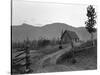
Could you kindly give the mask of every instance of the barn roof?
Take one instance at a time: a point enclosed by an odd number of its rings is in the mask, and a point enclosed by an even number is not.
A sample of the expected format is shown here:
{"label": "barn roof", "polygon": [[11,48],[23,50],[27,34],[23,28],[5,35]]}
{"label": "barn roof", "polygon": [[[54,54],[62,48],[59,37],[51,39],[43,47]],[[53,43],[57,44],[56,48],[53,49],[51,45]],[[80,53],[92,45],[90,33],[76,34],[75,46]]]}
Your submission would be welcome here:
{"label": "barn roof", "polygon": [[61,38],[63,38],[66,33],[69,37],[69,38],[74,39],[79,39],[79,38],[75,32],[73,31],[65,30]]}

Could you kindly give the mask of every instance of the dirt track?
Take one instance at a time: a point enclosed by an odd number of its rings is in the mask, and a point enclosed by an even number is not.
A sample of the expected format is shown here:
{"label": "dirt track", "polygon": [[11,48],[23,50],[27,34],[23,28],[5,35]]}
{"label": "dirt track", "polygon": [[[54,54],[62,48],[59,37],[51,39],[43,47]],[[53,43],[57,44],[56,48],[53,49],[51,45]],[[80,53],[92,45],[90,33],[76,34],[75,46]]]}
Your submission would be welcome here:
{"label": "dirt track", "polygon": [[[93,50],[93,48],[88,50],[82,51],[78,53],[75,54],[75,57],[77,61],[77,63],[73,64],[72,64],[65,62],[61,64],[56,64],[57,59],[66,52],[70,50],[71,48],[71,46],[66,47],[68,48],[63,49],[51,54],[49,54],[45,56],[41,59],[39,60],[37,64],[38,66],[36,67],[38,67],[36,71],[34,72],[36,73],[51,72],[57,72],[66,71],[70,71],[85,70],[96,69],[97,67],[96,68],[97,63],[96,54],[96,49],[94,48]],[[47,66],[46,64],[47,62]]]}

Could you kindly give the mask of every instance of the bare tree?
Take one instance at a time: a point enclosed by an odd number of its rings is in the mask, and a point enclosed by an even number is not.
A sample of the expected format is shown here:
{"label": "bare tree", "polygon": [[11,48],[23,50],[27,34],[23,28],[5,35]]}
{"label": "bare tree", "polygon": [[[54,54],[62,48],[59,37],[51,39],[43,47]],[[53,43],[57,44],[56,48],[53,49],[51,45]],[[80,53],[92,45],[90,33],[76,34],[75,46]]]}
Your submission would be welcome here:
{"label": "bare tree", "polygon": [[[87,14],[88,20],[85,22],[87,31],[91,34],[91,39],[93,42],[93,33],[96,32],[96,28],[94,27],[96,23],[96,16],[97,18],[96,14],[95,9],[92,5],[89,5],[87,8]],[[94,45],[94,42],[91,44]]]}

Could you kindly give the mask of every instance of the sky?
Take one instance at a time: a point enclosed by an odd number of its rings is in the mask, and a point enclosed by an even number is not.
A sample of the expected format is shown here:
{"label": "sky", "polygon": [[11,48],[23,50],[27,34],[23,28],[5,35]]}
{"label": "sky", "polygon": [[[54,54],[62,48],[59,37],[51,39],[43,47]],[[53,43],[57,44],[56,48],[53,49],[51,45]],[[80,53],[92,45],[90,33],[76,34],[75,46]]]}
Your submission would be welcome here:
{"label": "sky", "polygon": [[24,23],[25,23],[35,26],[43,26],[47,24],[55,23],[56,22],[65,23],[72,26],[77,27],[85,26],[85,22],[87,19],[86,12],[87,14],[86,9],[88,5],[74,4],[60,4],[54,3],[38,2],[29,1],[17,0],[13,0],[12,11],[12,25],[20,25]]}

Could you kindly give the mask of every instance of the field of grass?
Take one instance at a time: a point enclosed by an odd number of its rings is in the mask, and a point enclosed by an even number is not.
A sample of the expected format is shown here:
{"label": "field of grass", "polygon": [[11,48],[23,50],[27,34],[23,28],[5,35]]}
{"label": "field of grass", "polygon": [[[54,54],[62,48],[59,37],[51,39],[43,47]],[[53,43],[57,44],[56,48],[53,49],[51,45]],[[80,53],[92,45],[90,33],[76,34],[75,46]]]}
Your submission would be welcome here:
{"label": "field of grass", "polygon": [[[31,63],[30,67],[32,71],[31,73],[38,73],[49,72],[53,72],[68,71],[72,71],[87,70],[92,70],[97,69],[97,49],[96,45],[93,47],[88,48],[79,50],[76,50],[81,48],[74,48],[75,51],[71,51],[71,48],[69,51],[65,51],[69,48],[67,46],[69,45],[65,44],[64,46],[63,44],[63,49],[59,49],[59,45],[55,45],[53,46],[49,45],[45,47],[40,49],[41,50],[30,50],[30,57]],[[11,65],[13,66],[13,73],[24,73],[24,71],[22,71],[23,68],[23,70],[26,68],[20,65],[26,62],[24,60],[22,61],[18,64],[17,63],[17,69],[16,68],[15,70],[16,66]],[[45,65],[41,67],[39,67],[41,66],[37,63],[41,60],[45,58],[46,58],[48,57],[48,59],[46,59],[42,65]],[[55,60],[55,58],[58,54],[59,55],[60,53],[61,57],[60,55],[56,60],[57,61],[56,64],[54,64],[50,63],[51,60]],[[82,46],[83,49],[83,46],[86,47],[88,46],[89,42],[86,42],[79,46],[80,47]],[[14,58],[17,54],[14,49],[14,52],[12,54],[13,58],[11,59],[15,59]],[[24,54],[19,57],[20,58],[21,58],[25,56],[25,54]],[[76,63],[72,63],[74,58],[75,62]],[[19,68],[20,70],[17,70]],[[74,56],[73,54],[74,52]]]}
{"label": "field of grass", "polygon": [[96,70],[97,68],[97,51],[95,46],[94,48],[92,48],[90,49],[77,52],[75,52],[74,58],[76,61],[77,62],[73,64],[71,61],[71,59],[64,59],[60,60],[60,63],[54,64],[53,64],[46,65],[46,64],[47,64],[49,63],[47,62],[48,61],[50,60],[48,60],[46,61],[47,63],[45,64],[46,63],[43,63],[47,66],[44,67],[39,69],[35,72],[41,73],[39,72],[54,72],[69,71],[73,71],[88,70]]}

